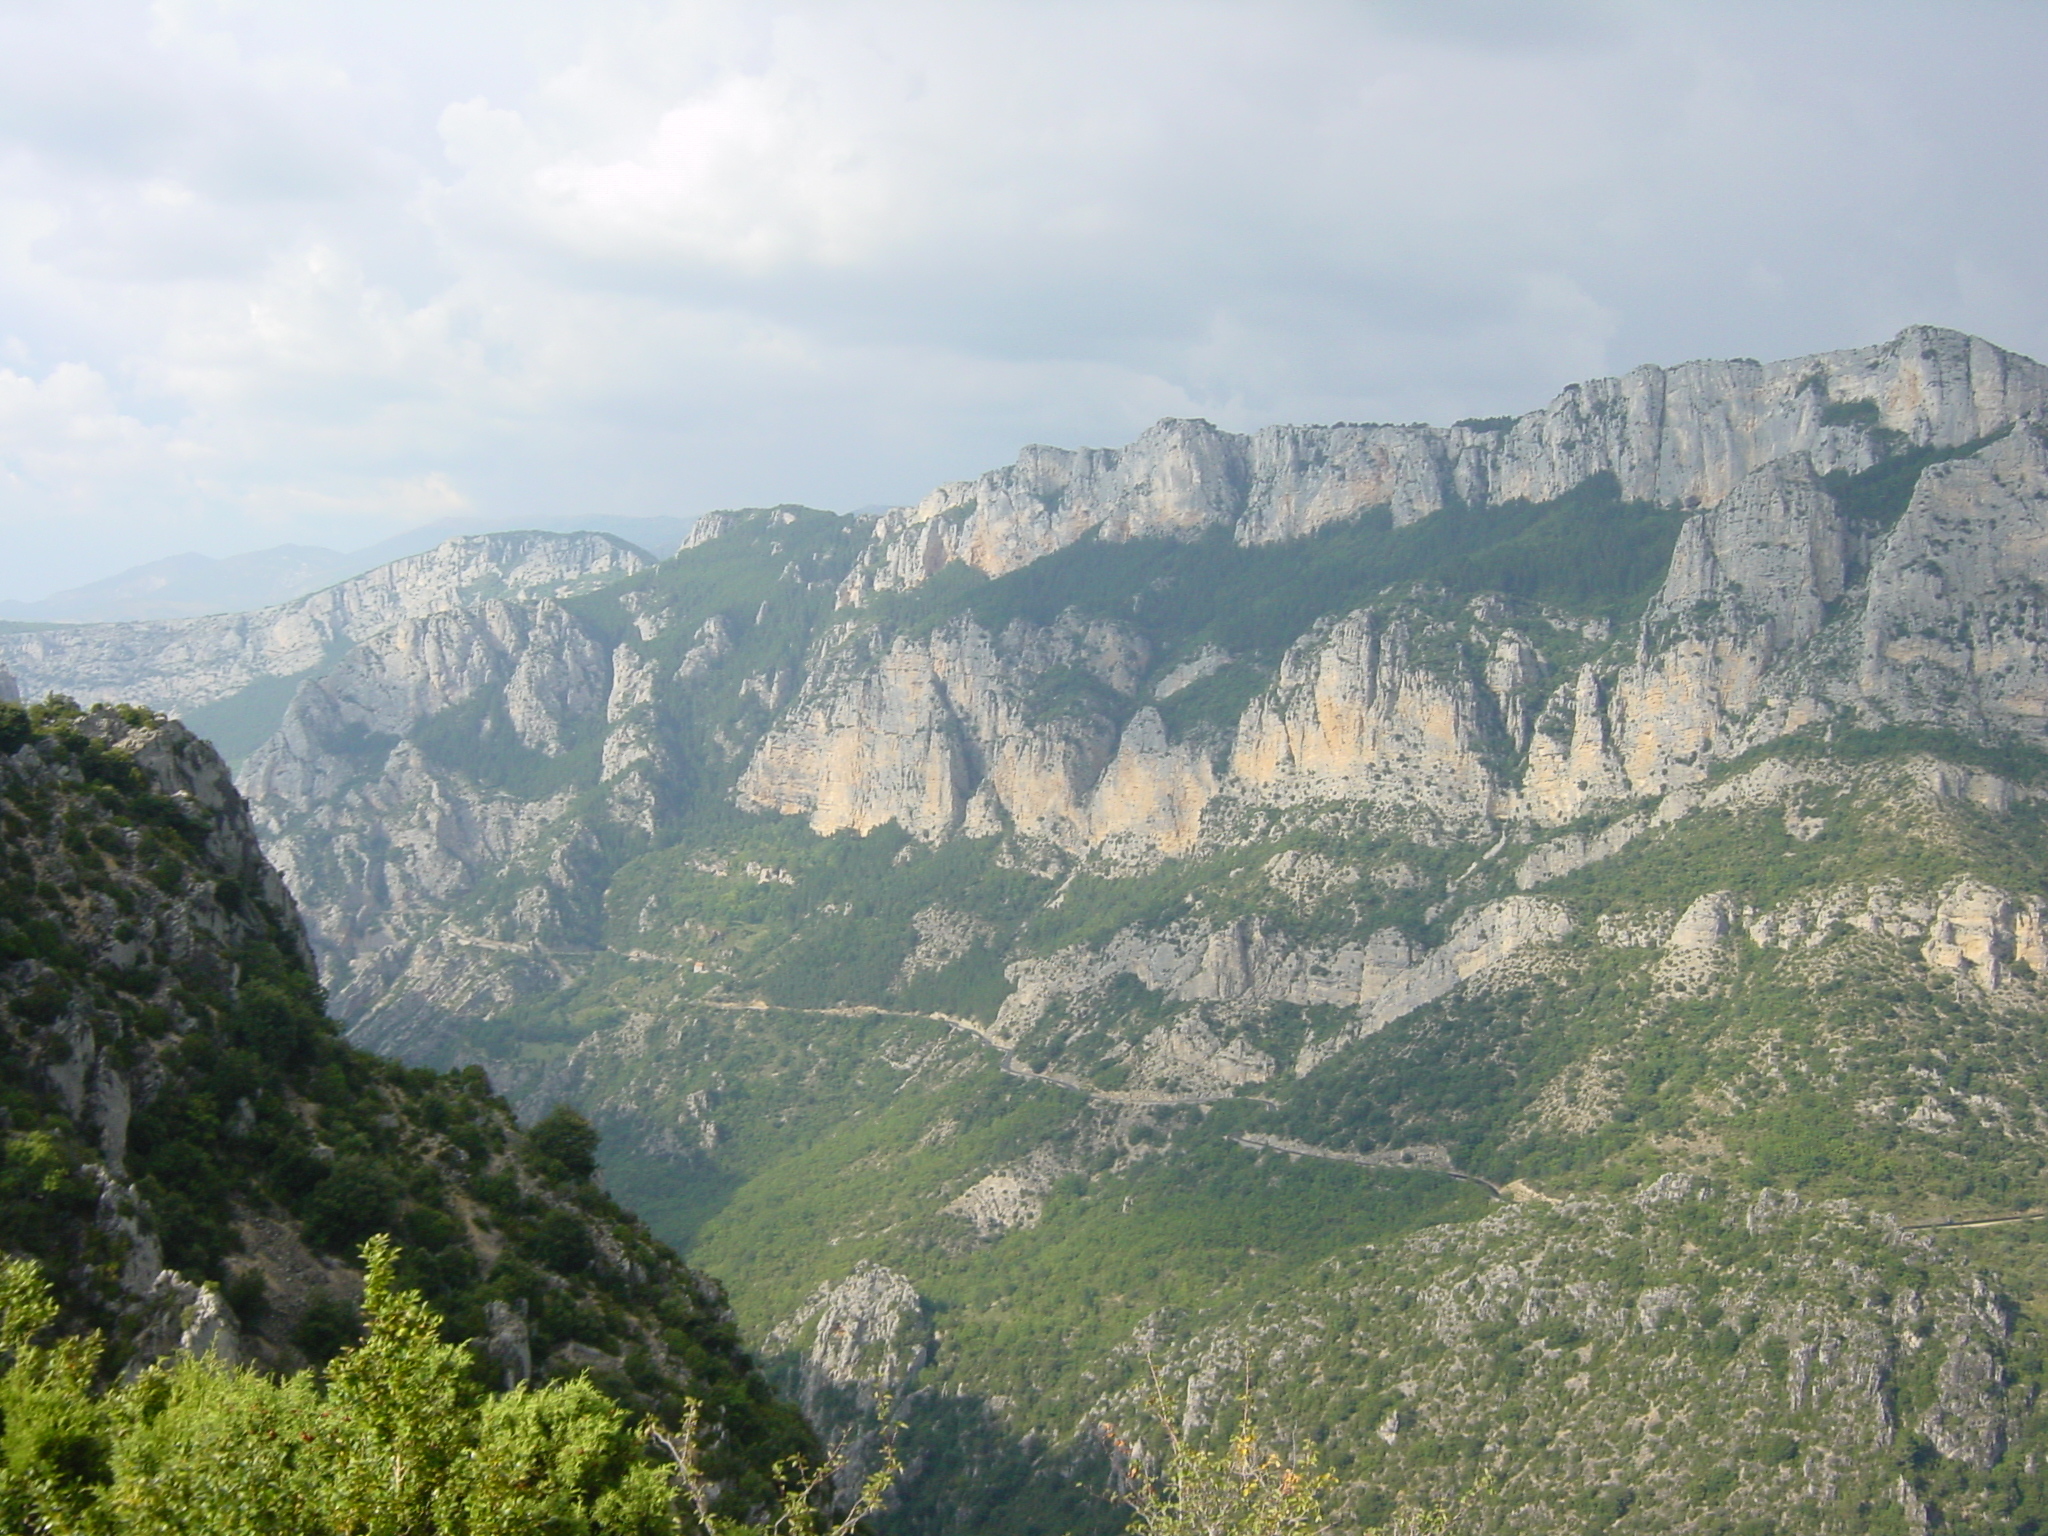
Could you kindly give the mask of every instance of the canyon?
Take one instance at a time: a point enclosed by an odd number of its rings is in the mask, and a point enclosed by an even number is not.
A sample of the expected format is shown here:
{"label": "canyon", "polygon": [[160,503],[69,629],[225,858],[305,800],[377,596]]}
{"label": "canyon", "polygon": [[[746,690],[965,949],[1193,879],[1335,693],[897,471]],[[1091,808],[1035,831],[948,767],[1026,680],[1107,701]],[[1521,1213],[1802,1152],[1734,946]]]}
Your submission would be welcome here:
{"label": "canyon", "polygon": [[904,1416],[909,1471],[887,1522],[902,1533],[1111,1528],[1104,1422],[1142,1431],[1168,1382],[1175,1427],[1196,1435],[1246,1412],[1321,1450],[1359,1523],[1442,1503],[1474,1530],[1997,1530],[2038,1517],[2041,1179],[2048,1170],[2048,672],[2048,369],[1972,336],[1918,326],[1881,345],[1776,362],[1697,362],[1578,384],[1514,420],[1224,430],[1168,420],[1123,449],[1045,449],[876,517],[787,506],[708,514],[665,562],[598,535],[463,541],[258,616],[0,635],[0,659],[30,696],[48,689],[186,712],[254,700],[236,777],[354,1041],[436,1068],[479,1066],[529,1115],[570,1102],[604,1131],[608,1187],[730,1289],[740,1324],[819,1425],[859,1427],[883,1400]]}

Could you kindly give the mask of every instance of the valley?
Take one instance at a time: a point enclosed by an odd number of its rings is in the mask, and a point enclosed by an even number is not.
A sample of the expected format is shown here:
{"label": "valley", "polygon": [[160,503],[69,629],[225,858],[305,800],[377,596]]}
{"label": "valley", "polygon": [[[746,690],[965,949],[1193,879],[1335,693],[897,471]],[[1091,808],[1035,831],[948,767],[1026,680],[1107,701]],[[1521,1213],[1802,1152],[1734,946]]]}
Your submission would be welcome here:
{"label": "valley", "polygon": [[595,535],[464,541],[257,616],[178,622],[177,644],[212,657],[203,689],[154,627],[108,625],[0,635],[0,660],[24,685],[183,711],[245,708],[236,775],[264,849],[303,909],[328,996],[355,1043],[437,1071],[477,1068],[529,1118],[567,1102],[602,1130],[605,1189],[729,1292],[740,1333],[820,1428],[860,1427],[884,1400],[904,1419],[905,1477],[879,1529],[904,1535],[1115,1530],[1106,1424],[1154,1440],[1158,1383],[1183,1433],[1223,1434],[1246,1413],[1331,1469],[1357,1526],[1441,1505],[1473,1532],[1993,1532],[2042,1526],[2048,1186],[2048,369],[1973,337],[1919,326],[1882,345],[1779,362],[1698,362],[1570,386],[1539,412],[1446,428],[1346,425],[1235,433],[1169,420],[1123,450],[1026,449],[1015,463],[875,517],[784,506],[706,515],[667,561]]}

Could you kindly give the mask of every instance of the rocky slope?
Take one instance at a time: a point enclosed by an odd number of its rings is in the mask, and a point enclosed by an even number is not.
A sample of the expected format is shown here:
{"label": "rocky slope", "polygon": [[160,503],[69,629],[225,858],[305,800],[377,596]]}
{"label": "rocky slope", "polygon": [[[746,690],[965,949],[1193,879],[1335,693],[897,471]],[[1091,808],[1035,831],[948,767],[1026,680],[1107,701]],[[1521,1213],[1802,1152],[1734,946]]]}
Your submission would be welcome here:
{"label": "rocky slope", "polygon": [[590,1184],[588,1127],[562,1115],[523,1135],[480,1075],[411,1071],[348,1048],[324,1015],[292,898],[260,851],[243,802],[215,753],[175,722],[132,707],[0,706],[0,877],[6,891],[0,945],[0,1244],[39,1259],[60,1287],[73,1322],[113,1327],[125,1368],[179,1347],[279,1369],[325,1359],[351,1337],[361,1284],[357,1245],[379,1229],[399,1236],[405,1273],[474,1345],[479,1375],[501,1385],[561,1372],[592,1371],[626,1401],[674,1416],[687,1393],[714,1403],[725,1426],[725,1472],[758,1501],[772,1460],[809,1442],[740,1351],[723,1295]]}
{"label": "rocky slope", "polygon": [[571,1099],[607,1129],[610,1180],[690,1253],[732,1277],[740,1318],[827,1417],[897,1390],[911,1410],[914,1475],[893,1518],[903,1531],[1068,1529],[1105,1518],[1072,1489],[1109,1475],[1097,1424],[1137,1417],[1150,1360],[1175,1374],[1191,1426],[1225,1423],[1246,1383],[1267,1419],[1324,1447],[1363,1519],[1465,1489],[1475,1530],[2010,1530],[2037,1519],[2043,1225],[2048,781],[2038,609],[2048,468],[2041,366],[1956,333],[1914,328],[1887,345],[1778,363],[1702,363],[1577,386],[1520,420],[1437,428],[1286,428],[1242,437],[1170,422],[1120,452],[1029,450],[1016,465],[872,521],[785,508],[706,518],[677,558],[587,594],[478,603],[390,627],[305,687],[243,775],[268,849],[306,908],[321,963],[359,1039],[433,1063],[480,1062],[522,1103]]}
{"label": "rocky slope", "polygon": [[320,672],[350,647],[401,623],[492,598],[571,593],[647,568],[653,560],[625,541],[603,534],[506,533],[457,538],[306,596],[250,612],[198,618],[77,625],[0,635],[0,656],[31,698],[54,692],[83,700],[123,700],[190,718],[206,734],[252,745],[270,732],[298,680]]}

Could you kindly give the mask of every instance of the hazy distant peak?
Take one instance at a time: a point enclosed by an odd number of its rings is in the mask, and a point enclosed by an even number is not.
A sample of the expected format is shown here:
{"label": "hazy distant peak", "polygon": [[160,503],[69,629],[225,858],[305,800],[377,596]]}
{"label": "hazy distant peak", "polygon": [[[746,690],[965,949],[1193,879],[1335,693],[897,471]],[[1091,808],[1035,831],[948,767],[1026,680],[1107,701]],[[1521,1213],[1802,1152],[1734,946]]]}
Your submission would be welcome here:
{"label": "hazy distant peak", "polygon": [[605,533],[660,559],[676,551],[695,520],[690,517],[596,517],[544,518],[514,527],[501,520],[444,519],[348,552],[312,546],[286,545],[219,558],[190,552],[143,563],[100,580],[31,601],[0,601],[0,620],[85,623],[188,618],[261,609],[300,597],[401,559],[424,553],[452,539],[521,531]]}

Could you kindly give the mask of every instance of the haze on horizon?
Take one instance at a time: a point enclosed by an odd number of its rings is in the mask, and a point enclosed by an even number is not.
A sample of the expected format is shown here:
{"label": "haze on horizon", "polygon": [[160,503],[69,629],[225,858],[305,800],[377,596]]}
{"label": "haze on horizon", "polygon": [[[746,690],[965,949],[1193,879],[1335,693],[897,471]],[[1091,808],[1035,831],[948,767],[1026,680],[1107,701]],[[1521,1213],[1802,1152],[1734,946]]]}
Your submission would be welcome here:
{"label": "haze on horizon", "polygon": [[1446,420],[1532,409],[1570,380],[1703,356],[1777,357],[1875,342],[1922,320],[2048,356],[2048,302],[2039,279],[2048,9],[2025,1],[1757,4],[1385,0],[1377,4],[1115,0],[618,3],[258,6],[224,0],[29,0],[0,15],[0,599],[28,599],[188,549],[221,555],[287,542],[354,548],[451,516],[513,525],[798,500],[837,509],[898,501],[1010,459],[1022,443],[1121,444],[1161,415],[1201,415],[1238,430],[1278,421]]}

